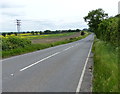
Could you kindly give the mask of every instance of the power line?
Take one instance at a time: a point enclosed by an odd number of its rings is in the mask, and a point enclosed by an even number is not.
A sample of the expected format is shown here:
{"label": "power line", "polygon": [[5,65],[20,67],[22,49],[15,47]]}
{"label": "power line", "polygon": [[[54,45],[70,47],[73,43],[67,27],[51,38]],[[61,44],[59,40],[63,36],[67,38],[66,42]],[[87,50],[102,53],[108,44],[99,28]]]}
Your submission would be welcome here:
{"label": "power line", "polygon": [[17,23],[17,28],[18,34],[20,32],[21,20],[16,19]]}

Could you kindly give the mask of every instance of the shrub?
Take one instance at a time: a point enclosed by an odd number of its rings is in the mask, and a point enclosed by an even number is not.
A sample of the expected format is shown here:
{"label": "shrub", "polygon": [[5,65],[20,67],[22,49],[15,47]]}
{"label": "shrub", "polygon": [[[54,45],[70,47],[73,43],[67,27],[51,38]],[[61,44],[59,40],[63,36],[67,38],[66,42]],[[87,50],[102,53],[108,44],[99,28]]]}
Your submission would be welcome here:
{"label": "shrub", "polygon": [[84,35],[85,34],[83,30],[81,33],[81,35]]}
{"label": "shrub", "polygon": [[14,33],[16,37],[17,35],[16,31],[15,33]]}
{"label": "shrub", "polygon": [[97,33],[98,33],[99,37],[98,38],[102,40],[110,43],[116,46],[118,46],[118,35],[119,37],[118,32],[118,18],[113,17],[113,18],[106,19],[102,21],[99,25]]}
{"label": "shrub", "polygon": [[2,36],[6,37],[6,33],[2,33]]}
{"label": "shrub", "polygon": [[14,49],[20,47],[24,47],[31,44],[31,41],[30,40],[24,39],[14,37],[10,37],[8,38],[3,38],[2,41],[2,50],[7,50]]}

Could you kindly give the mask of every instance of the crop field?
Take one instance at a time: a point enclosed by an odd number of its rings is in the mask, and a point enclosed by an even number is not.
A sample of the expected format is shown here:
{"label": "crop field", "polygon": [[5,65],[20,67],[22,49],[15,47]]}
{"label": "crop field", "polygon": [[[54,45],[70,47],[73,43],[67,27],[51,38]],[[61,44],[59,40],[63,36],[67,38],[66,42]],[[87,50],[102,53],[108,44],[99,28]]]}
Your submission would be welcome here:
{"label": "crop field", "polygon": [[16,36],[15,34],[7,35],[5,36],[7,37],[5,37],[1,35],[0,36],[2,38],[16,37],[17,38],[28,39],[32,40],[33,39],[40,39],[47,38],[60,37],[64,37],[72,35],[73,35],[77,32],[73,32],[69,33],[65,33],[55,34],[50,34],[36,35],[37,34],[32,35],[31,33],[19,34]]}
{"label": "crop field", "polygon": [[72,38],[79,37],[80,36],[80,32],[76,32],[78,33],[75,32],[73,33],[68,33],[56,34],[52,34],[44,35],[40,38],[34,38],[30,41],[34,44],[39,43],[51,43],[59,41],[68,40]]}
{"label": "crop field", "polygon": [[35,51],[51,47],[59,45],[68,43],[79,40],[83,38],[84,38],[90,34],[89,32],[85,32],[85,30],[83,35],[81,35],[81,32],[72,32],[68,33],[52,34],[36,35],[32,35],[28,33],[29,34],[20,34],[16,36],[12,34],[11,35],[7,35],[6,37],[1,36],[3,37],[1,43],[2,41],[2,57],[4,58],[8,57],[22,54]]}

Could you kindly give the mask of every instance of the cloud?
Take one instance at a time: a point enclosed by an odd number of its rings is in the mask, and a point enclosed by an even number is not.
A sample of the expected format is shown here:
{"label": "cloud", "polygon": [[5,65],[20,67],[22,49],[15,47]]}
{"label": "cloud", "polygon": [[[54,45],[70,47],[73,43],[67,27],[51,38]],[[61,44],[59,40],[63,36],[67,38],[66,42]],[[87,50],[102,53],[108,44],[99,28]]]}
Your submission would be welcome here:
{"label": "cloud", "polygon": [[[21,31],[32,31],[32,30],[36,31],[34,30],[39,31],[37,30],[41,31],[42,29],[42,31],[47,30],[60,30],[75,29],[82,29],[87,27],[87,25],[80,22],[81,21],[73,22],[70,23],[69,21],[68,23],[64,22],[59,24],[59,22],[57,21],[43,20],[21,20]],[[16,20],[11,20],[11,21],[6,24],[6,23],[3,24],[1,30],[2,31],[3,30],[16,31]],[[5,27],[8,26],[9,25],[9,27]]]}
{"label": "cloud", "polygon": [[3,0],[1,1],[0,2],[0,7],[1,15],[3,18],[8,17],[12,17],[24,15],[25,11],[24,12],[25,5],[20,3],[20,4],[15,2],[14,0]]}
{"label": "cloud", "polygon": [[69,23],[71,22],[66,23],[66,22],[61,23],[57,21],[43,20],[21,20],[21,27],[22,31],[35,30],[56,30],[71,29],[82,29],[86,27],[87,27],[87,25],[80,22],[80,21]]}
{"label": "cloud", "polygon": [[[7,12],[2,12],[2,14],[3,16],[11,16],[12,17],[20,16],[21,15],[21,13],[18,12],[17,14],[16,12],[9,12],[8,10]],[[22,14],[23,14],[23,13]]]}
{"label": "cloud", "polygon": [[[3,28],[2,30],[16,30],[15,27],[16,26],[15,21],[16,19],[20,19],[22,23],[21,22],[21,26],[22,30],[30,30],[35,29],[33,30],[55,29],[53,30],[60,29],[70,29],[79,28],[83,28],[87,27],[83,19],[83,17],[87,15],[89,11],[99,8],[104,8],[102,9],[111,16],[113,16],[117,14],[118,13],[118,9],[117,5],[119,0],[97,0],[0,0],[0,12],[2,11],[1,15],[0,16],[2,16],[2,22],[0,19],[0,24],[2,24]],[[29,21],[25,19],[30,19]],[[37,19],[35,20],[30,20],[32,19]],[[12,23],[7,23],[10,22]]]}
{"label": "cloud", "polygon": [[25,4],[21,2],[21,3],[15,1],[19,1],[17,0],[1,0],[0,3],[0,8],[20,8],[25,7]]}
{"label": "cloud", "polygon": [[74,22],[70,23],[71,22],[67,23],[66,23],[58,25],[60,29],[82,29],[87,27],[88,26],[84,23],[80,21],[76,21],[78,22]]}
{"label": "cloud", "polygon": [[21,8],[26,6],[23,5],[17,5],[13,4],[3,3],[4,4],[0,4],[1,8]]}
{"label": "cloud", "polygon": [[56,26],[55,22],[50,21],[46,20],[21,20],[21,28],[23,31],[34,30],[46,30],[46,29],[50,30],[54,30],[56,27]]}

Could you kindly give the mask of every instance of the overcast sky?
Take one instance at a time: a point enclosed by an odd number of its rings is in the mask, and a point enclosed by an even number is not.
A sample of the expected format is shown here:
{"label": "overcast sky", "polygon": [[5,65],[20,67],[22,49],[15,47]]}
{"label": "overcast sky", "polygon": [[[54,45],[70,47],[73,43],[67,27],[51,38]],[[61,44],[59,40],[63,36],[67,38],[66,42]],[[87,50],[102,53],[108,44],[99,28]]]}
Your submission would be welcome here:
{"label": "overcast sky", "polygon": [[80,29],[87,28],[87,24],[84,21],[83,17],[87,15],[89,11],[96,9],[101,8],[107,13],[110,15],[108,16],[114,16],[118,14],[118,1],[120,0],[0,0],[0,19],[0,31],[16,31],[16,19],[20,19],[21,21],[21,29],[22,31],[35,30],[49,30],[68,29]]}

